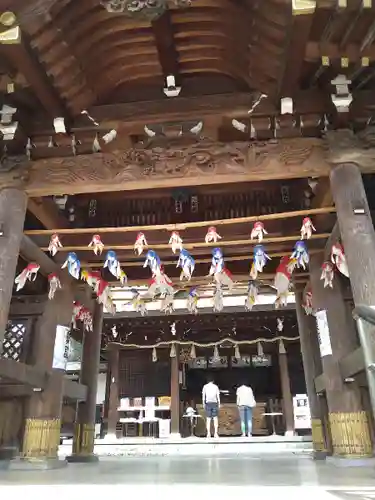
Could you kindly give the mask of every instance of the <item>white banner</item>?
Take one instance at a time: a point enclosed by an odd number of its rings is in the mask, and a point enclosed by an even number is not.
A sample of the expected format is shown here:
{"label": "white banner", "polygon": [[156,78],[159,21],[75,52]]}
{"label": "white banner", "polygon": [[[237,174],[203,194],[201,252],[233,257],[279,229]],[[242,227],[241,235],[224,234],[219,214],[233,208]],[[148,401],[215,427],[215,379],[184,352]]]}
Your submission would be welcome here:
{"label": "white banner", "polygon": [[69,327],[57,325],[53,358],[53,363],[52,368],[66,370],[67,363],[68,359],[70,344]]}
{"label": "white banner", "polygon": [[322,310],[315,313],[319,341],[319,345],[321,357],[326,357],[324,356],[332,355],[332,351],[330,339],[330,335],[327,318],[326,311]]}

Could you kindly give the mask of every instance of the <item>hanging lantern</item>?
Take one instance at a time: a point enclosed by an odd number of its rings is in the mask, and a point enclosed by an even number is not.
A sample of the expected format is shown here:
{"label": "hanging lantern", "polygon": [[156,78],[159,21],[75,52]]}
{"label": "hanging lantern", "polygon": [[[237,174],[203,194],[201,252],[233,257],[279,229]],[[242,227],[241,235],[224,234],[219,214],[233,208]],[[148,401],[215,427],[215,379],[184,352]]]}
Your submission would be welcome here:
{"label": "hanging lantern", "polygon": [[196,359],[196,351],[195,344],[192,344],[190,354],[190,358],[192,359]]}
{"label": "hanging lantern", "polygon": [[257,344],[257,355],[260,357],[264,357],[264,353],[262,343],[259,341]]}
{"label": "hanging lantern", "polygon": [[172,358],[176,357],[176,350],[175,343],[172,343],[170,353],[170,357]]}
{"label": "hanging lantern", "polygon": [[218,347],[219,346],[215,345],[214,350],[213,357],[214,361],[218,361],[220,358]]}
{"label": "hanging lantern", "polygon": [[239,346],[237,343],[235,346],[235,352],[234,350],[235,358],[237,359],[241,359],[241,356]]}
{"label": "hanging lantern", "polygon": [[157,352],[156,348],[154,347],[152,351],[152,362],[156,362],[158,361]]}

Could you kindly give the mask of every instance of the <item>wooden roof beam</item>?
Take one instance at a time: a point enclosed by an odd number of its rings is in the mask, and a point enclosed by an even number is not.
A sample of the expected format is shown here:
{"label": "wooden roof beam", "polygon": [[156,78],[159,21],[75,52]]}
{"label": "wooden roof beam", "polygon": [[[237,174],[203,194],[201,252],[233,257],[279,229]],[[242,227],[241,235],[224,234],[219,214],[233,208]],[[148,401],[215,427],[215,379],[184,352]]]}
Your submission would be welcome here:
{"label": "wooden roof beam", "polygon": [[46,229],[50,229],[55,227],[68,228],[70,227],[68,220],[60,213],[54,201],[50,198],[42,198],[29,198],[28,203],[28,210],[44,225]]}
{"label": "wooden roof beam", "polygon": [[[89,113],[99,123],[100,127],[95,127],[84,117],[77,118],[72,125],[71,132],[79,132],[80,129],[91,130],[95,133],[99,130],[107,131],[115,125],[119,133],[122,121],[127,130],[139,126],[142,131],[145,124],[158,123],[163,123],[174,120],[179,122],[214,117],[224,117],[231,118],[248,117],[248,112],[259,96],[258,92],[250,93],[237,93],[217,94],[192,97],[178,97],[171,99],[161,99],[153,101],[142,101],[111,105],[94,106],[89,109]],[[295,96],[294,108],[298,114],[318,114],[327,112],[327,104],[330,104],[330,95],[321,91],[313,90],[298,92]],[[252,112],[252,116],[276,116],[280,112],[271,98],[262,100],[259,106]],[[33,135],[43,135],[47,137],[54,133],[52,126],[49,122],[42,121],[37,123],[33,129]]]}
{"label": "wooden roof beam", "polygon": [[178,54],[175,46],[173,26],[171,20],[171,14],[169,10],[166,10],[162,16],[152,22],[152,27],[154,35],[160,63],[163,73],[165,79],[172,74],[176,80],[176,85],[181,85],[178,61]]}
{"label": "wooden roof beam", "polygon": [[69,116],[67,109],[58,94],[52,83],[50,82],[46,73],[32,49],[26,35],[21,31],[20,39],[15,43],[10,43],[0,42],[0,51],[8,60],[12,61],[12,65],[25,77],[42,106],[51,118],[60,117],[68,118]]}
{"label": "wooden roof beam", "polygon": [[310,11],[305,11],[305,15],[301,11],[300,15],[294,15],[292,19],[292,24],[289,28],[291,31],[288,38],[289,44],[286,64],[285,65],[283,77],[280,82],[279,97],[293,97],[299,88],[299,81],[304,61],[306,48],[309,38],[314,17],[314,13]]}

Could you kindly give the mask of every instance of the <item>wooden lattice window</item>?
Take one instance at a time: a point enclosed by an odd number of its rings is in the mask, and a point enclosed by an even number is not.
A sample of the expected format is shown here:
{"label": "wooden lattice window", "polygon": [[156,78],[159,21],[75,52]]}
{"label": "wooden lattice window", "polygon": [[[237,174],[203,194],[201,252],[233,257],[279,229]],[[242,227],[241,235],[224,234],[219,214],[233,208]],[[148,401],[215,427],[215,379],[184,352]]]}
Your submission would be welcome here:
{"label": "wooden lattice window", "polygon": [[7,325],[4,337],[3,345],[3,349],[2,356],[5,358],[12,359],[19,362],[21,356],[26,332],[26,324],[18,321],[9,321]]}

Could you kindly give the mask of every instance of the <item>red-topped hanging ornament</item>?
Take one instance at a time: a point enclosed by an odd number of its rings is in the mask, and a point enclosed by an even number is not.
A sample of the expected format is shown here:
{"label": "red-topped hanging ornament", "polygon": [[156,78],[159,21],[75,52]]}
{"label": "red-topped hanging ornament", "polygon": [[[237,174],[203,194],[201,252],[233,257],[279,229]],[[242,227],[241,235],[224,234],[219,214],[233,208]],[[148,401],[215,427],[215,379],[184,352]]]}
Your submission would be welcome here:
{"label": "red-topped hanging ornament", "polygon": [[260,221],[258,221],[254,223],[250,236],[251,240],[256,240],[260,243],[262,242],[264,235],[266,235],[269,233],[265,230],[264,223]]}
{"label": "red-topped hanging ornament", "polygon": [[101,236],[98,234],[94,234],[96,235],[93,235],[92,239],[88,246],[90,248],[92,248],[96,256],[97,255],[101,255],[104,249],[104,244],[101,239]]}

